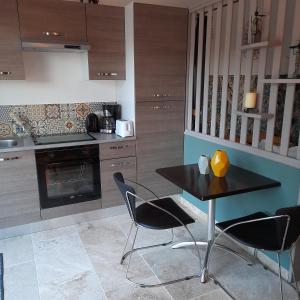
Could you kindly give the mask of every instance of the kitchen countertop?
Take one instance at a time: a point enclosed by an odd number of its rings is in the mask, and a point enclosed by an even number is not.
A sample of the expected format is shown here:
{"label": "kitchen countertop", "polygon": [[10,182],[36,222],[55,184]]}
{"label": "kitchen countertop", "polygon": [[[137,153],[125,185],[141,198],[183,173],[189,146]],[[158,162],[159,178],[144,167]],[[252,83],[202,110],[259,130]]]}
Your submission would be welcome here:
{"label": "kitchen countertop", "polygon": [[20,151],[25,151],[43,149],[59,148],[66,147],[78,146],[95,144],[99,144],[113,142],[127,141],[136,140],[136,138],[134,137],[128,137],[124,138],[114,134],[92,133],[89,134],[96,138],[95,140],[91,141],[72,142],[66,143],[62,143],[46,145],[35,145],[31,137],[27,136],[22,138],[17,138],[19,142],[16,146],[9,148],[0,148],[0,153],[6,153]]}

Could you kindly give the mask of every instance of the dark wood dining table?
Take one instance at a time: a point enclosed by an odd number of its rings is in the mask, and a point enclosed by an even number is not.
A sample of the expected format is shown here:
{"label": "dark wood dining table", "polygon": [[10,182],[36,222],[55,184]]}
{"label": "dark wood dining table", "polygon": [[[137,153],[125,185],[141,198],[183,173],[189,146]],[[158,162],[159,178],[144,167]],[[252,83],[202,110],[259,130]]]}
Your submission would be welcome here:
{"label": "dark wood dining table", "polygon": [[[201,282],[206,282],[208,277],[208,258],[215,236],[216,199],[223,197],[278,187],[282,184],[275,180],[263,176],[248,170],[232,165],[230,165],[228,172],[225,177],[220,178],[213,175],[212,173],[205,175],[200,174],[199,169],[197,164],[192,164],[188,165],[181,165],[170,167],[157,169],[156,172],[174,184],[195,197],[201,201],[208,201],[208,222],[207,241],[200,241],[196,243],[200,246],[206,245],[206,250],[201,277]],[[193,245],[195,244],[192,242],[183,242],[173,246],[173,248],[178,248]]]}

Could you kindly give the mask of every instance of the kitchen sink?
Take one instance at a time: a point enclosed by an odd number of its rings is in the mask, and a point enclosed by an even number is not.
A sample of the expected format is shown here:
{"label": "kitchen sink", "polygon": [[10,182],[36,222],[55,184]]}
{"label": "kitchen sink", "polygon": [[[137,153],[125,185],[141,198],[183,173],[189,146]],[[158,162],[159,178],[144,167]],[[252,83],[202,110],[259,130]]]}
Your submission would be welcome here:
{"label": "kitchen sink", "polygon": [[18,139],[13,139],[13,138],[11,139],[0,139],[0,148],[11,148],[16,146],[20,144],[19,143]]}

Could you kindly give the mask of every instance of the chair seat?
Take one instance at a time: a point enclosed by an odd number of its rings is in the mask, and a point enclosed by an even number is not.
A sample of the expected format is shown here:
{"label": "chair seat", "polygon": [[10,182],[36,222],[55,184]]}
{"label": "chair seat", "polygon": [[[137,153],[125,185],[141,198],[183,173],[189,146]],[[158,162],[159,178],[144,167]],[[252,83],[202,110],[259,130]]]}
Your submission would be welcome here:
{"label": "chair seat", "polygon": [[[183,226],[176,219],[165,212],[151,205],[152,204],[143,203],[136,208],[136,220],[139,225],[152,229],[156,229],[160,230],[163,229],[168,229]],[[161,208],[166,210],[177,217],[185,225],[196,222],[186,213],[170,198],[162,198],[158,200],[150,201],[150,202]]]}
{"label": "chair seat", "polygon": [[[273,251],[277,251],[281,249],[282,243],[282,234],[283,233],[279,232],[280,226],[278,226],[278,220],[272,219],[258,222],[248,223],[239,225],[228,230],[226,233],[230,236],[244,245],[258,249]],[[270,216],[262,212],[258,212],[247,216],[231,220],[218,223],[216,225],[219,229],[223,230],[232,225],[241,222],[248,221],[256,219],[269,217]]]}

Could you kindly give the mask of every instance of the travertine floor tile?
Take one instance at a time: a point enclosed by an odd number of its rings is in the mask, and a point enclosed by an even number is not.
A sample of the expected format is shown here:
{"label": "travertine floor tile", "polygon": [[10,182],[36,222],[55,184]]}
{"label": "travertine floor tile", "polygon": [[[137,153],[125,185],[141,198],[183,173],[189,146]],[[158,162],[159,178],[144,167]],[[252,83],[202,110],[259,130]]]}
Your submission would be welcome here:
{"label": "travertine floor tile", "polygon": [[12,266],[8,268],[5,267],[4,274],[4,289],[5,295],[4,299],[7,300],[39,300],[39,292],[35,266],[34,262],[28,262]]}

